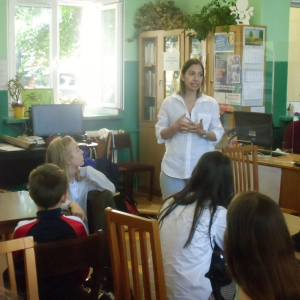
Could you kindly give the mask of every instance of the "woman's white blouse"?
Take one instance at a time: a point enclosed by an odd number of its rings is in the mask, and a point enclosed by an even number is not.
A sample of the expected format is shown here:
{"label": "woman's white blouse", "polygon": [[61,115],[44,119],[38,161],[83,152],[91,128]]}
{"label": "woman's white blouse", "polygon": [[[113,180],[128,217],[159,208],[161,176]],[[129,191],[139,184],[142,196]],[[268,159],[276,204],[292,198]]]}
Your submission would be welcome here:
{"label": "woman's white blouse", "polygon": [[[182,179],[190,178],[192,172],[200,157],[205,153],[214,150],[214,146],[220,141],[224,133],[224,130],[220,121],[220,113],[218,104],[215,99],[206,95],[197,99],[195,105],[190,114],[187,109],[183,97],[175,93],[163,101],[161,108],[158,115],[158,121],[155,126],[158,143],[165,143],[166,149],[161,168],[164,173],[171,177]],[[185,115],[193,121],[199,123],[202,118],[204,130],[214,132],[216,136],[216,141],[212,142],[207,140],[206,138],[202,138],[195,133],[183,133],[179,132],[174,135],[168,140],[163,140],[161,137],[161,131],[175,123],[184,113]]]}
{"label": "woman's white blouse", "polygon": [[[187,206],[179,206],[168,216],[163,221],[160,231],[160,236],[165,277],[167,293],[167,299],[178,300],[208,300],[212,291],[210,280],[204,276],[209,270],[211,262],[212,252],[212,247],[216,243],[223,249],[223,241],[226,224],[226,218],[227,210],[219,205],[215,214],[211,229],[211,237],[212,245],[211,247],[208,231],[210,216],[211,215],[209,209],[204,209],[203,213],[199,221],[193,238],[190,245],[186,248],[183,248],[188,238],[192,223],[195,207],[195,203]],[[174,199],[171,198],[164,206],[164,207]],[[154,295],[154,285],[152,285],[152,295]]]}

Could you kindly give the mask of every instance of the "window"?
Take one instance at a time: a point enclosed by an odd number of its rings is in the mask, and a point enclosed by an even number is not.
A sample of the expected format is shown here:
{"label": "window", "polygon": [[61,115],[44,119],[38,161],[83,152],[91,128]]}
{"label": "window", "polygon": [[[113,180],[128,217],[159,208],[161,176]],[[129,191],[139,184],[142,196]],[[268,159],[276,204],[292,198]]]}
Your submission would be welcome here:
{"label": "window", "polygon": [[106,5],[100,2],[76,1],[71,2],[56,0],[28,0],[9,1],[9,54],[10,78],[17,74],[26,88],[53,88],[54,92],[55,103],[60,103],[76,99],[82,99],[87,103],[86,114],[99,114],[103,107],[123,109],[123,6],[122,2]]}

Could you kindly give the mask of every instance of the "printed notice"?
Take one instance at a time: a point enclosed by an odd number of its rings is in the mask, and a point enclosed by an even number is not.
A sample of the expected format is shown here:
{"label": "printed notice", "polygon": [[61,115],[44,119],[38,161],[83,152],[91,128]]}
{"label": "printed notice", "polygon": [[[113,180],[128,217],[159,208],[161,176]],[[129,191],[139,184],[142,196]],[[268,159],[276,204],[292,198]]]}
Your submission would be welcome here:
{"label": "printed notice", "polygon": [[226,102],[227,104],[236,105],[240,105],[241,103],[241,94],[235,93],[227,93],[226,96]]}
{"label": "printed notice", "polygon": [[214,99],[219,103],[226,103],[226,96],[225,98],[226,94],[223,92],[214,92]]}
{"label": "printed notice", "polygon": [[0,59],[0,90],[7,90],[7,61],[4,59]]}
{"label": "printed notice", "polygon": [[180,71],[179,60],[180,53],[179,52],[175,53],[164,52],[163,55],[164,61],[163,65],[164,67],[164,71],[170,71],[168,70],[176,71]]}

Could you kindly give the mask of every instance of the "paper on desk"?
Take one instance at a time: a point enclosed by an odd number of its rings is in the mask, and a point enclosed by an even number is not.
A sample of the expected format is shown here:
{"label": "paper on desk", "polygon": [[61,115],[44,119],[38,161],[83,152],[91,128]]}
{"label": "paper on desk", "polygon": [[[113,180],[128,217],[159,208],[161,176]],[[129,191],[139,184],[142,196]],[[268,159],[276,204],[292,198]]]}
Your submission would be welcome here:
{"label": "paper on desk", "polygon": [[0,143],[0,151],[17,151],[24,150],[26,149],[18,147],[5,143]]}

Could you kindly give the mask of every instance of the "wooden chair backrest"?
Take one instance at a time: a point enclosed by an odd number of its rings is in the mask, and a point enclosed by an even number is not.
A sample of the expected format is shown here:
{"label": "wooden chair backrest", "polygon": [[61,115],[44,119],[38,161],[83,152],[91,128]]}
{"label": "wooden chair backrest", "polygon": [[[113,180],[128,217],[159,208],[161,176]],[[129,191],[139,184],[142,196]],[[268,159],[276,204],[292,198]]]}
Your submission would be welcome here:
{"label": "wooden chair backrest", "polygon": [[[235,193],[239,193],[241,192],[254,190],[255,191],[259,190],[258,170],[257,149],[257,145],[250,145],[244,146],[223,148],[222,152],[230,157],[232,161],[233,167],[235,186]],[[252,173],[251,170],[251,161],[252,163]]]}
{"label": "wooden chair backrest", "polygon": [[113,136],[114,140],[114,149],[118,150],[122,149],[127,148],[129,149],[130,159],[131,162],[135,161],[134,160],[132,147],[131,138],[129,134],[128,133],[124,133],[122,134],[117,134]]}
{"label": "wooden chair backrest", "polygon": [[[115,296],[115,300],[131,300],[131,294],[129,278],[128,257],[126,243],[124,226],[128,226],[129,244],[133,284],[133,292],[135,300],[139,300],[144,299],[151,300],[150,276],[148,259],[147,238],[146,233],[149,233],[150,237],[151,251],[152,255],[154,280],[155,284],[156,300],[166,300],[166,290],[160,241],[158,224],[156,220],[143,218],[117,211],[106,207],[105,212],[109,242],[111,257]],[[136,236],[138,231],[139,237],[139,243],[143,282],[144,294],[144,298],[142,296],[139,278],[139,273],[137,241]]]}
{"label": "wooden chair backrest", "polygon": [[[9,278],[11,289],[13,292],[17,293],[17,289],[13,258],[12,252],[14,251],[23,250],[24,254],[24,265],[26,282],[27,292],[27,300],[38,300],[39,298],[38,291],[37,276],[35,256],[34,249],[34,244],[33,237],[27,237],[25,238],[16,239],[14,240],[4,241],[0,243],[0,255],[6,254],[7,260]],[[4,289],[3,279],[1,273],[0,287]]]}
{"label": "wooden chair backrest", "polygon": [[35,245],[37,272],[38,278],[41,278],[83,270],[92,267],[93,271],[91,283],[91,299],[98,299],[98,294],[101,283],[102,269],[104,265],[104,257],[105,253],[104,248],[105,242],[102,230],[96,233],[85,237],[81,237],[67,240],[46,243],[42,243]]}

